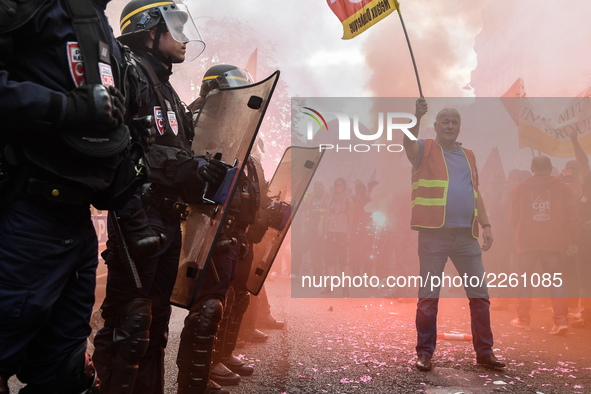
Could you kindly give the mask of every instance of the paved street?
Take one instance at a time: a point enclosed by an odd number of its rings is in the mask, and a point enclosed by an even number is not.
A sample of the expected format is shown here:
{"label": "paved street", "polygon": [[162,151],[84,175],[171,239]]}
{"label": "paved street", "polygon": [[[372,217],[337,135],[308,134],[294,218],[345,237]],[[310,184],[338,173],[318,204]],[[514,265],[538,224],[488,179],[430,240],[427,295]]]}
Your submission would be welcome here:
{"label": "paved street", "polygon": [[[508,364],[504,371],[492,371],[476,365],[471,342],[440,340],[433,360],[435,369],[427,374],[414,369],[415,331],[414,327],[415,299],[350,299],[334,298],[292,299],[290,293],[290,280],[286,275],[267,282],[267,289],[274,314],[287,322],[286,329],[278,331],[266,331],[270,337],[266,344],[247,344],[236,353],[256,365],[255,375],[243,379],[239,386],[228,387],[232,393],[259,394],[304,393],[485,393],[497,392],[518,393],[591,393],[591,329],[571,328],[565,337],[553,337],[547,333],[551,326],[551,312],[541,300],[532,314],[532,331],[524,332],[507,324],[514,316],[510,310],[492,312],[495,353]],[[470,333],[469,315],[466,299],[442,299],[440,303],[439,331],[449,333]],[[176,373],[175,358],[185,310],[174,308],[167,358],[166,393],[176,393]],[[10,384],[13,389],[19,385],[13,379]]]}
{"label": "paved street", "polygon": [[[427,374],[414,369],[416,332],[414,328],[415,300],[379,299],[291,299],[288,277],[281,277],[267,283],[267,289],[274,314],[287,322],[286,329],[279,331],[266,330],[270,337],[266,344],[248,344],[237,352],[256,365],[255,375],[244,378],[239,386],[227,387],[233,393],[271,394],[290,393],[486,393],[497,392],[520,393],[591,393],[591,330],[573,328],[563,337],[553,337],[547,333],[552,324],[550,309],[537,309],[532,312],[532,331],[526,333],[507,324],[514,316],[510,310],[492,312],[496,354],[508,364],[504,371],[492,371],[476,365],[471,342],[440,340],[434,359],[435,369]],[[439,332],[470,333],[468,303],[467,299],[442,299],[440,305]],[[171,332],[167,385],[167,393],[174,393],[175,369],[172,353],[177,345],[184,313],[177,309],[174,314]]]}

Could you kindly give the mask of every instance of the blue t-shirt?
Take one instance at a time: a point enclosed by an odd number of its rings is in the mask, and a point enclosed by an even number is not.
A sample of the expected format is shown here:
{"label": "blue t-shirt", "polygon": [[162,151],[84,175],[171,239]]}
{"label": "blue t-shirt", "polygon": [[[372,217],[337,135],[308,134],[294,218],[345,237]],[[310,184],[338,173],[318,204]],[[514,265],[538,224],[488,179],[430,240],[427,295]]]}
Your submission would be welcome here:
{"label": "blue t-shirt", "polygon": [[[472,227],[472,223],[474,212],[474,187],[472,183],[470,167],[467,159],[462,149],[460,148],[461,144],[456,142],[456,147],[450,151],[443,148],[444,157],[447,167],[449,182],[446,206],[446,214],[444,227]],[[420,168],[422,162],[424,151],[424,143],[422,139],[418,139],[419,149],[412,164],[415,169]]]}

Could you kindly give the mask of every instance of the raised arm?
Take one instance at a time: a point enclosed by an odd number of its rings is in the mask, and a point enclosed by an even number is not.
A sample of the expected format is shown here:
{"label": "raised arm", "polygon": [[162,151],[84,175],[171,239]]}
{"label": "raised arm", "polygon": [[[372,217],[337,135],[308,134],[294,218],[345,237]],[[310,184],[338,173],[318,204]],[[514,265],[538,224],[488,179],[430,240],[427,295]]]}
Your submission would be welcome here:
{"label": "raised arm", "polygon": [[591,173],[591,169],[589,164],[589,160],[587,156],[583,150],[578,140],[578,133],[575,129],[570,135],[571,140],[576,159],[579,165],[580,171],[580,175],[582,179],[586,179]]}
{"label": "raised arm", "polygon": [[[409,130],[414,136],[418,138],[420,123],[422,116],[427,113],[428,107],[427,103],[425,98],[418,98],[415,104],[415,115],[417,119],[417,122],[415,126]],[[405,133],[403,143],[404,148],[409,161],[413,161],[418,152],[419,145],[417,140],[411,140]]]}

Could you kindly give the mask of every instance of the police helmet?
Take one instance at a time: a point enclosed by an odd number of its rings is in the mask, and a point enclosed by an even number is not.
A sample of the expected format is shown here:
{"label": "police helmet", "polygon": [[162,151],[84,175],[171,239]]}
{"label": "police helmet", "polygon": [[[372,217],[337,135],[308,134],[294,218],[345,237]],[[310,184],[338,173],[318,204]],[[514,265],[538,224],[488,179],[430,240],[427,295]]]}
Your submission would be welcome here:
{"label": "police helmet", "polygon": [[120,17],[120,26],[121,34],[118,40],[125,44],[133,47],[139,38],[155,27],[161,28],[160,33],[170,31],[172,38],[179,42],[187,43],[187,52],[186,56],[187,60],[192,60],[201,54],[206,47],[202,39],[186,5],[170,0],[159,1],[157,0],[131,0],[124,8]]}
{"label": "police helmet", "polygon": [[242,86],[253,84],[254,80],[247,71],[236,66],[225,64],[221,64],[210,67],[204,75],[200,90],[200,96],[205,97],[211,90]]}

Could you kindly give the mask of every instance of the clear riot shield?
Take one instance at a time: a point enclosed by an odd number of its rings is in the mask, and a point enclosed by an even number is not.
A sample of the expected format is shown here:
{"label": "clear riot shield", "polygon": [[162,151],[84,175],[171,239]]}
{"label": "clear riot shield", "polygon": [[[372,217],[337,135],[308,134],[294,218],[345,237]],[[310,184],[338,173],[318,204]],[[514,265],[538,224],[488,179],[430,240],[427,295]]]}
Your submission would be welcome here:
{"label": "clear riot shield", "polygon": [[253,261],[250,274],[247,283],[247,288],[254,296],[258,294],[271,268],[278,251],[288,231],[292,220],[305,194],[324,152],[320,152],[318,148],[290,147],[285,152],[277,168],[269,185],[267,195],[278,207],[287,206],[291,208],[291,213],[285,222],[280,224],[280,229],[269,227],[261,242],[253,245]]}
{"label": "clear riot shield", "polygon": [[222,154],[221,159],[236,168],[228,193],[222,204],[200,205],[189,205],[187,220],[182,223],[182,246],[177,277],[171,298],[171,304],[189,309],[196,297],[200,284],[206,275],[210,275],[209,280],[219,280],[214,269],[207,269],[214,245],[236,186],[238,177],[245,164],[279,77],[279,71],[277,71],[263,81],[247,86],[216,90],[209,93],[204,102],[196,122],[193,149],[197,155]]}

